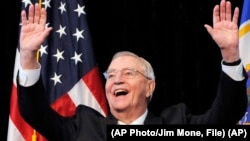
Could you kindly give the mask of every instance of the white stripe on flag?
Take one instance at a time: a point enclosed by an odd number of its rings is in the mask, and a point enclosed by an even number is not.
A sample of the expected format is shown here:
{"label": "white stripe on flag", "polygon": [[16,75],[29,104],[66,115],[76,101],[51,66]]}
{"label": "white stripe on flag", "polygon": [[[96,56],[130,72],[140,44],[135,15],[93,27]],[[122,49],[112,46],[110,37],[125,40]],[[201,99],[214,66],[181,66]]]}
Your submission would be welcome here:
{"label": "white stripe on flag", "polygon": [[7,141],[25,141],[25,140],[22,135],[16,127],[14,123],[13,124],[11,117],[10,119],[10,115],[9,117],[8,132],[7,137]]}
{"label": "white stripe on flag", "polygon": [[68,93],[70,97],[77,107],[80,103],[81,104],[91,107],[99,112],[103,115],[105,116],[106,115],[105,113],[98,102],[95,98],[92,93],[86,85],[84,81],[83,82],[81,78]]}

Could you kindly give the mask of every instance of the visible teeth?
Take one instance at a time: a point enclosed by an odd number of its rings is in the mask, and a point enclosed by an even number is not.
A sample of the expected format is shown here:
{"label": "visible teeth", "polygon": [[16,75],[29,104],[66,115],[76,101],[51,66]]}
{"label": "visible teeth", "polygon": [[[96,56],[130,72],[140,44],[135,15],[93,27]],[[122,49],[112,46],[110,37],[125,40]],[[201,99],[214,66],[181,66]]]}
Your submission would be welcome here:
{"label": "visible teeth", "polygon": [[115,94],[126,91],[124,90],[117,90],[116,89]]}
{"label": "visible teeth", "polygon": [[128,92],[126,90],[122,90],[120,89],[121,90],[116,90],[115,93],[116,96],[122,95],[126,95]]}

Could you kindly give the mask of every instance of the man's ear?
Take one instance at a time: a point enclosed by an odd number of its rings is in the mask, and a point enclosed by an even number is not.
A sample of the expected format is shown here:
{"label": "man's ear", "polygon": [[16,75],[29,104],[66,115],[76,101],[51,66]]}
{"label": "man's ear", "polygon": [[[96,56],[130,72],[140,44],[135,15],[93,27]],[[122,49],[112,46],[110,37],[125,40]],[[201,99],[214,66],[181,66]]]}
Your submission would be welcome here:
{"label": "man's ear", "polygon": [[153,93],[155,89],[155,86],[156,84],[154,80],[149,80],[148,85],[148,91],[146,95],[148,97],[150,97]]}

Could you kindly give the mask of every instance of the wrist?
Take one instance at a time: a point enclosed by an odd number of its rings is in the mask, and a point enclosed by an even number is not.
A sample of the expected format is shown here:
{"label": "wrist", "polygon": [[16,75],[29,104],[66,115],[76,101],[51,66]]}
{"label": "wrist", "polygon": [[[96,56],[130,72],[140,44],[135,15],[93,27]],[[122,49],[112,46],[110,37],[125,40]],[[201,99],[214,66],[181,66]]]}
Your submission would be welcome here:
{"label": "wrist", "polygon": [[222,63],[223,65],[230,66],[236,66],[240,64],[241,63],[241,59],[238,59],[238,60],[231,62],[227,62],[223,60]]}

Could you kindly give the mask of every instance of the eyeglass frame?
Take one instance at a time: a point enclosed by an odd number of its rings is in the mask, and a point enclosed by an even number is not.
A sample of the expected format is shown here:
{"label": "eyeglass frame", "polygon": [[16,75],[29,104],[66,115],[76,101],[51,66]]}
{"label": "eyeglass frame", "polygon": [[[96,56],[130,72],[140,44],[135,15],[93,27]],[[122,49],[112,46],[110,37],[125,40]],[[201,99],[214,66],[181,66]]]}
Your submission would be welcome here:
{"label": "eyeglass frame", "polygon": [[[135,72],[135,74],[139,74],[148,80],[152,80],[152,79],[141,72],[135,69],[131,68],[124,68],[120,70],[110,70],[111,71],[115,71],[116,75],[119,71],[129,70]],[[105,71],[103,74],[106,80],[108,79],[108,74],[109,70]],[[125,78],[132,79],[137,75],[135,75],[131,78],[129,78],[125,75],[121,75]]]}

